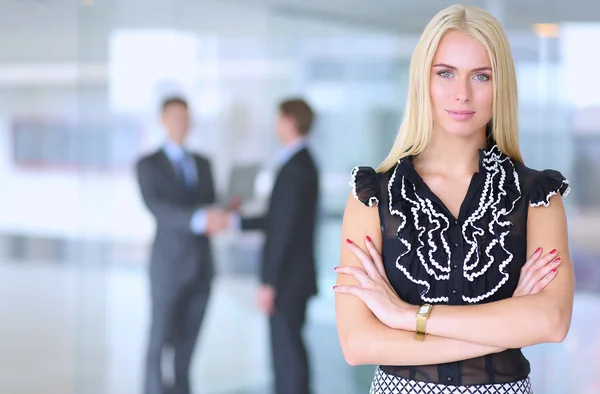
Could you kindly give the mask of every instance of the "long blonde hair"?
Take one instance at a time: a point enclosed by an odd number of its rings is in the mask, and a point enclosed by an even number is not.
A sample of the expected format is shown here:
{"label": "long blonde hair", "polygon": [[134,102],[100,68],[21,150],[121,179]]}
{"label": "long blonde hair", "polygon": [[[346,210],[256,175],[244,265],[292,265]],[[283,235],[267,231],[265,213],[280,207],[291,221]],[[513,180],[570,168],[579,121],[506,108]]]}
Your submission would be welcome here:
{"label": "long blonde hair", "polygon": [[488,128],[501,151],[513,159],[523,163],[519,147],[517,82],[513,59],[507,37],[499,21],[486,11],[475,6],[453,5],[437,13],[426,27],[415,49],[411,60],[407,102],[402,123],[394,144],[386,159],[378,167],[377,172],[384,172],[394,167],[399,160],[405,157],[419,154],[423,152],[430,140],[433,127],[433,119],[429,88],[432,63],[440,41],[444,34],[450,30],[463,31],[479,41],[486,49],[492,65],[493,99],[492,121]]}

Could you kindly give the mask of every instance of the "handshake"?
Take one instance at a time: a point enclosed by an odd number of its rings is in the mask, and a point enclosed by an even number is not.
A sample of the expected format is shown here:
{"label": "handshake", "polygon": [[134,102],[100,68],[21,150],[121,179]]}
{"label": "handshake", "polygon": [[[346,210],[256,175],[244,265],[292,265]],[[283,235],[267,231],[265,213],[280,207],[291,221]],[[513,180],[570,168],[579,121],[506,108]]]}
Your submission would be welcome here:
{"label": "handshake", "polygon": [[241,204],[241,200],[239,198],[233,197],[225,209],[216,207],[208,208],[206,214],[206,228],[205,232],[207,236],[213,236],[230,229],[235,225],[234,222]]}

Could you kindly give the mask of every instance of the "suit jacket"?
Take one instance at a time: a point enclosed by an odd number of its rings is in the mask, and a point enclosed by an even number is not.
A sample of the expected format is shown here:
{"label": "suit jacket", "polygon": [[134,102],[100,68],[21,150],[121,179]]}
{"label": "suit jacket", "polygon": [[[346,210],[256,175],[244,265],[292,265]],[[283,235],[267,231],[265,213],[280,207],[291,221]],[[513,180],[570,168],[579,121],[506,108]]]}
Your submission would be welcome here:
{"label": "suit jacket", "polygon": [[315,266],[315,230],[316,226],[319,182],[317,168],[309,151],[305,148],[299,151],[284,164],[277,175],[271,195],[267,214],[264,218],[242,219],[242,229],[262,229],[266,236],[262,257],[261,278],[263,284],[268,284],[274,287],[278,295],[288,295],[309,296],[317,293]]}
{"label": "suit jacket", "polygon": [[208,285],[213,275],[213,262],[209,239],[203,235],[196,235],[191,231],[190,224],[192,216],[198,208],[211,206],[215,201],[215,194],[210,164],[208,160],[198,155],[192,154],[196,167],[198,181],[195,188],[189,188],[176,173],[163,149],[139,159],[135,166],[143,201],[156,220],[156,233],[152,244],[150,266],[150,277],[153,293],[169,295],[183,286],[193,284]]}

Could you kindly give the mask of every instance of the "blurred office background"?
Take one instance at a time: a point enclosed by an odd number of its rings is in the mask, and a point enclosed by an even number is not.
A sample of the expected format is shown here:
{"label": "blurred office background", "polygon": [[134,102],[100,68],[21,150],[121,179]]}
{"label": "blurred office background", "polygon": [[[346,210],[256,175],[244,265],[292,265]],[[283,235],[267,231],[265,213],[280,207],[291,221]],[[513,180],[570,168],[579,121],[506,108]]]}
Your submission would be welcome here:
{"label": "blurred office background", "polygon": [[[303,95],[315,106],[319,119],[311,142],[321,169],[322,188],[318,254],[320,294],[310,305],[307,330],[317,394],[366,393],[374,367],[347,367],[337,342],[331,286],[335,279],[332,269],[338,262],[340,223],[351,168],[356,165],[376,166],[389,150],[404,109],[410,55],[423,27],[437,11],[453,2],[442,0],[0,0],[0,394],[140,394],[149,312],[146,264],[153,223],[141,202],[131,166],[137,156],[159,146],[163,135],[158,123],[160,99],[178,92],[190,99],[195,121],[189,145],[210,157],[222,202],[234,191],[252,199],[249,208],[259,209],[268,191],[269,168],[278,148],[273,132],[276,103],[285,96]],[[522,149],[528,166],[559,169],[572,181],[573,193],[565,200],[569,216],[571,252],[577,276],[576,307],[571,333],[564,343],[525,349],[533,365],[533,385],[539,394],[600,393],[600,79],[596,69],[600,63],[600,2],[593,0],[479,0],[470,2],[491,10],[506,27],[513,48],[519,82]],[[195,357],[193,380],[199,394],[267,394],[270,380],[267,321],[253,306],[260,235],[224,235],[216,239],[218,275]]]}

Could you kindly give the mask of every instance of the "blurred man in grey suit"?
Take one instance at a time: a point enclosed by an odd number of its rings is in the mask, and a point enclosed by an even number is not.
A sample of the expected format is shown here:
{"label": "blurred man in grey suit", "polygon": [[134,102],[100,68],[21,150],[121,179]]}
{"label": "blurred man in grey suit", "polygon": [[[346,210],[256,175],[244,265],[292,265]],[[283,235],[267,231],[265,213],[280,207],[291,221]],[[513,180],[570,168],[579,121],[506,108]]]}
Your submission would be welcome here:
{"label": "blurred man in grey suit", "polygon": [[[224,212],[212,206],[215,202],[215,194],[210,164],[207,159],[187,151],[183,148],[190,124],[188,105],[184,99],[175,97],[165,100],[162,106],[162,121],[168,137],[163,147],[157,151],[139,159],[136,165],[137,177],[144,202],[156,221],[156,233],[152,246],[149,271],[151,295],[151,323],[147,355],[144,394],[190,394],[189,370],[193,352],[208,301],[213,273],[213,265],[209,237],[227,227],[227,217]],[[174,373],[175,381],[173,387],[166,387],[161,368],[163,350],[169,346],[174,354]]]}

